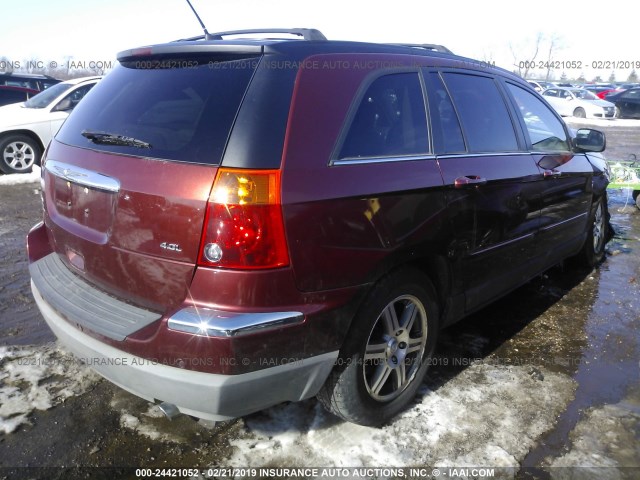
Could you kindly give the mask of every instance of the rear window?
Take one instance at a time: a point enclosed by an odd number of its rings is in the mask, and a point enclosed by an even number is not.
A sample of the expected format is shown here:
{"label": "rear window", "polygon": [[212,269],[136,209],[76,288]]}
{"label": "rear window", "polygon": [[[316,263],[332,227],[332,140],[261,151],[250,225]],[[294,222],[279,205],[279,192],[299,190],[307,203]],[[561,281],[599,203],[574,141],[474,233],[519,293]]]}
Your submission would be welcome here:
{"label": "rear window", "polygon": [[[124,62],[102,80],[78,106],[55,138],[63,143],[80,147],[122,154],[196,163],[219,164],[235,117],[258,62],[257,58],[224,61],[199,58],[195,59],[172,59],[166,62],[155,59]],[[149,145],[147,149],[134,146],[96,143],[81,134],[88,131],[105,133],[131,138]]]}

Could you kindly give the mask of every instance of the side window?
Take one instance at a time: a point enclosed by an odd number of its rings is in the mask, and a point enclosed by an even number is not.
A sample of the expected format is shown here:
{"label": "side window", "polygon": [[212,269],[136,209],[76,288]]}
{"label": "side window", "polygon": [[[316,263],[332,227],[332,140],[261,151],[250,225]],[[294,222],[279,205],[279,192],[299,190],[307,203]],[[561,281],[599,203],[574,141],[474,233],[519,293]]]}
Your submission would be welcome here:
{"label": "side window", "polygon": [[553,97],[557,97],[557,91],[554,89],[548,89],[550,90],[546,90],[543,94],[545,96]]}
{"label": "side window", "polygon": [[383,76],[375,80],[368,88],[361,101],[350,125],[339,153],[338,158],[376,157],[402,155],[419,154],[428,152],[428,133],[424,101],[418,73],[397,73]]}
{"label": "side window", "polygon": [[533,149],[539,152],[549,152],[568,151],[569,147],[566,134],[562,124],[549,108],[534,95],[522,88],[512,84],[507,83],[508,88],[514,98],[518,108],[524,120],[530,139]]}
{"label": "side window", "polygon": [[65,107],[61,109],[68,111],[73,109],[95,84],[96,83],[85,85],[74,90],[69,94],[62,99],[58,104],[56,108],[61,107]]}
{"label": "side window", "polygon": [[631,90],[629,91],[624,93],[621,97],[625,99],[636,99],[640,98],[640,90]]}
{"label": "side window", "polygon": [[486,77],[454,73],[444,73],[443,75],[459,115],[467,142],[468,149],[473,152],[497,152],[518,150],[518,145],[514,129],[505,103],[493,79]]}
{"label": "side window", "polygon": [[26,94],[22,92],[18,91],[13,91],[9,90],[7,91],[0,91],[1,95],[0,96],[0,105],[23,102],[26,100]]}
{"label": "side window", "polygon": [[462,133],[458,118],[448,93],[438,73],[433,72],[428,74],[428,86],[427,90],[429,99],[430,117],[432,121],[432,129],[436,151],[438,154],[449,153],[458,153],[466,151]]}

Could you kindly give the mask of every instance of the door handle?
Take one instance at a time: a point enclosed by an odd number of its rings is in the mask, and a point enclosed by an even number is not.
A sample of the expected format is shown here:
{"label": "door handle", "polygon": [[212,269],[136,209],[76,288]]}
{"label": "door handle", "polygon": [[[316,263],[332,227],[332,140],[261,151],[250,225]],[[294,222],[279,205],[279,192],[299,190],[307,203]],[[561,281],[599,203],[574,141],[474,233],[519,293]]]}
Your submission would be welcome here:
{"label": "door handle", "polygon": [[453,185],[457,188],[468,186],[476,186],[483,185],[487,183],[487,179],[476,175],[466,175],[468,176],[463,176],[456,178]]}
{"label": "door handle", "polygon": [[551,169],[553,170],[544,170],[544,172],[543,174],[545,178],[549,178],[561,176],[560,175],[563,173],[555,169]]}

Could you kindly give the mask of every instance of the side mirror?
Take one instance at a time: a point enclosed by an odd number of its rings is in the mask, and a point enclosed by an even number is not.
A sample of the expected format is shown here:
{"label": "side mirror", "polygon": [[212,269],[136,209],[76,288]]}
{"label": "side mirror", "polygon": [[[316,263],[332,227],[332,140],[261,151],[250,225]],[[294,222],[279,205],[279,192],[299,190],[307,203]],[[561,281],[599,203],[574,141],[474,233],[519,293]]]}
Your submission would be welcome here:
{"label": "side mirror", "polygon": [[62,100],[54,107],[53,111],[68,111],[72,109],[73,107],[71,99],[67,97]]}
{"label": "side mirror", "polygon": [[573,143],[574,149],[578,152],[582,153],[587,152],[601,152],[605,150],[606,146],[606,138],[604,133],[598,130],[588,129],[579,129],[576,133]]}

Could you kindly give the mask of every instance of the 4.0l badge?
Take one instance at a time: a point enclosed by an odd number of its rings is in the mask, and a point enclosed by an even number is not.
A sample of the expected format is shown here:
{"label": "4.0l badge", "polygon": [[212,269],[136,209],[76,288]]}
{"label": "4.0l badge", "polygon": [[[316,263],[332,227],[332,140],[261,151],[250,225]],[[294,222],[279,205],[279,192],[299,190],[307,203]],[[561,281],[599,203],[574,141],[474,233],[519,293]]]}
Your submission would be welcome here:
{"label": "4.0l badge", "polygon": [[178,252],[181,252],[182,250],[179,244],[163,242],[160,244],[160,248],[167,250]]}

